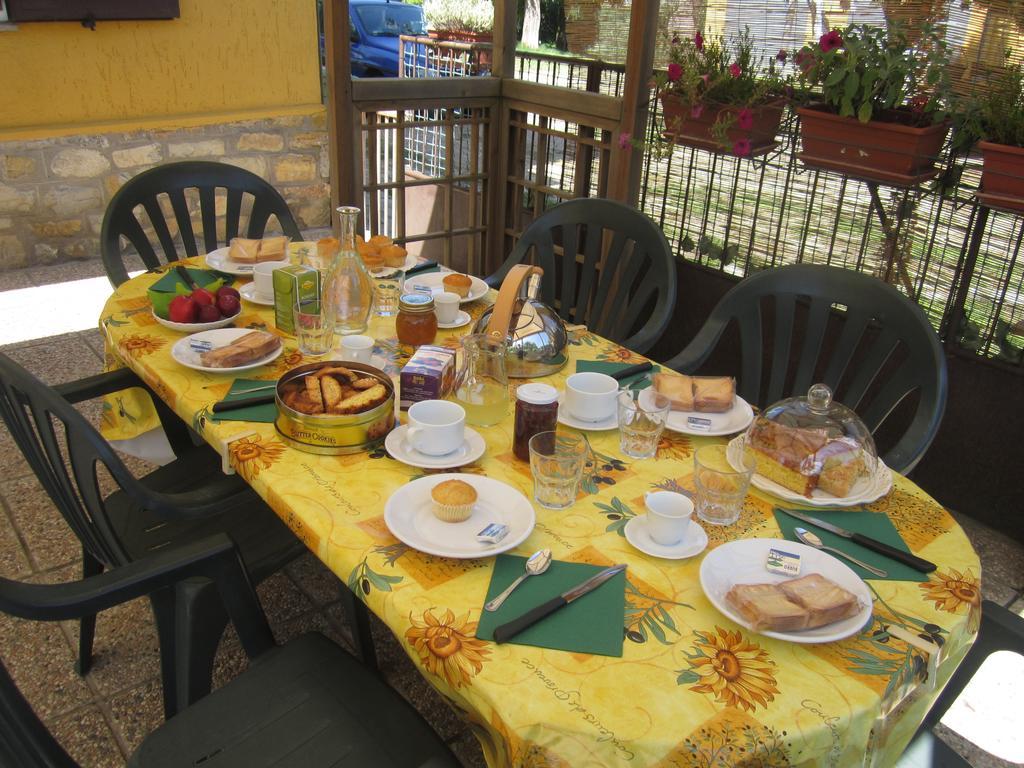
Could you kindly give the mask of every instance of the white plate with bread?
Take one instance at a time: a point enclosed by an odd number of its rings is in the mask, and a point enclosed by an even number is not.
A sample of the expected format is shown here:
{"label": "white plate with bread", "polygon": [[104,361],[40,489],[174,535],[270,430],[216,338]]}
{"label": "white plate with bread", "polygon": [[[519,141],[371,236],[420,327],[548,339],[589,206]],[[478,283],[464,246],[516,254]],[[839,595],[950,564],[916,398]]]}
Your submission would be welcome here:
{"label": "white plate with bread", "polygon": [[754,416],[752,407],[735,392],[735,380],[731,377],[711,377],[689,376],[670,373],[655,373],[652,378],[654,390],[668,397],[671,403],[671,409],[665,426],[668,430],[691,435],[722,436],[736,433],[746,429],[752,421]]}
{"label": "white plate with bread", "polygon": [[[857,506],[875,501],[889,493],[893,485],[892,472],[879,457],[875,462],[874,471],[856,480],[846,495],[838,496],[818,488],[813,489],[810,496],[806,496],[782,485],[757,472],[752,476],[751,483],[757,488],[784,500],[819,507],[842,507]],[[743,467],[742,456],[745,449],[745,435],[738,435],[727,444],[726,457],[731,466],[739,471]]]}
{"label": "white plate with bread", "polygon": [[256,331],[246,328],[223,328],[192,334],[176,342],[171,349],[172,358],[186,367],[201,371],[215,373],[233,373],[258,367],[274,360],[282,353],[283,346],[279,337],[264,331]]}
{"label": "white plate with bread", "polygon": [[251,275],[257,263],[274,263],[285,267],[290,264],[287,249],[288,238],[279,237],[260,240],[252,240],[241,238],[234,238],[231,246],[219,248],[206,254],[205,259],[207,266],[220,272],[235,275]]}
{"label": "white plate with bread", "polygon": [[[701,587],[711,603],[727,618],[751,631],[773,638],[801,644],[827,643],[843,639],[859,632],[872,618],[872,597],[869,588],[851,569],[831,555],[800,543],[786,540],[757,538],[734,541],[721,545],[705,556],[700,569]],[[800,572],[798,576],[788,576],[768,571],[765,567],[771,548],[800,556]]]}
{"label": "white plate with bread", "polygon": [[[480,299],[487,294],[489,287],[483,280],[474,276],[451,272],[433,272],[435,273],[418,274],[406,279],[406,291],[424,290],[433,293],[439,293],[447,291],[459,293],[461,297],[460,304],[465,304]],[[470,280],[468,286],[450,286],[445,283],[446,278],[450,280],[457,277]]]}

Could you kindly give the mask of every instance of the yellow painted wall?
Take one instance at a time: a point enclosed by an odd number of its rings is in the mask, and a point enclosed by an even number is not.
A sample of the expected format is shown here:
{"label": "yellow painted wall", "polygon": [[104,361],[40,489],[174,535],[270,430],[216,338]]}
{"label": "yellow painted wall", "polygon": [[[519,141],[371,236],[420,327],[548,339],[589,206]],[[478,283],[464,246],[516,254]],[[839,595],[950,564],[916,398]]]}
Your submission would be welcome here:
{"label": "yellow painted wall", "polygon": [[320,102],[315,0],[180,0],[180,18],[166,21],[99,22],[93,32],[74,22],[21,23],[16,31],[0,32],[0,134],[24,138],[138,127],[171,127],[250,116],[307,112]]}

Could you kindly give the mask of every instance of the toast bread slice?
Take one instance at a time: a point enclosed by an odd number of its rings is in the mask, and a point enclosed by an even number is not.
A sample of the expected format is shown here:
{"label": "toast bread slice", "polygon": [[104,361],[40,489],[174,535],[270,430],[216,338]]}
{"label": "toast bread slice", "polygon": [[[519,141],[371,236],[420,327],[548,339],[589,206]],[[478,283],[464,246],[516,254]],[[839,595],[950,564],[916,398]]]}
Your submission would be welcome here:
{"label": "toast bread slice", "polygon": [[726,595],[726,601],[737,610],[755,631],[766,630],[783,632],[798,631],[806,628],[808,616],[806,610],[799,604],[791,600],[776,584],[739,584],[732,587]]}
{"label": "toast bread slice", "polygon": [[691,376],[659,373],[655,373],[652,378],[655,390],[669,399],[671,411],[694,411],[693,380]]}

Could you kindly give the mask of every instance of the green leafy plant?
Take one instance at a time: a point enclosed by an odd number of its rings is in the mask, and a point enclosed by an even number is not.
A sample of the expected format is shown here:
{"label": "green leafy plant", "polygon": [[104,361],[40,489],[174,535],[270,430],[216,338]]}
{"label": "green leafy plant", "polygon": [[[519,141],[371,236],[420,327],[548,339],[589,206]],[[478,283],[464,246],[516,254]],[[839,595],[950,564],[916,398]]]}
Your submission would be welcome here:
{"label": "green leafy plant", "polygon": [[1024,70],[1020,64],[1010,66],[1008,62],[996,76],[986,81],[984,88],[979,88],[974,97],[966,100],[954,119],[955,129],[953,144],[955,149],[966,150],[980,140],[1016,147],[1024,147]]}
{"label": "green leafy plant", "polygon": [[926,24],[919,29],[920,34],[912,41],[900,25],[894,24],[887,28],[864,24],[852,24],[841,30],[831,30],[814,43],[806,44],[794,57],[802,87],[801,100],[822,102],[827,108],[841,116],[854,117],[864,123],[875,120],[919,126],[940,122],[947,117],[950,99],[949,76],[950,59],[942,28]]}
{"label": "green leafy plant", "polygon": [[432,31],[485,33],[492,31],[494,12],[492,0],[425,0],[423,8],[428,27]]}

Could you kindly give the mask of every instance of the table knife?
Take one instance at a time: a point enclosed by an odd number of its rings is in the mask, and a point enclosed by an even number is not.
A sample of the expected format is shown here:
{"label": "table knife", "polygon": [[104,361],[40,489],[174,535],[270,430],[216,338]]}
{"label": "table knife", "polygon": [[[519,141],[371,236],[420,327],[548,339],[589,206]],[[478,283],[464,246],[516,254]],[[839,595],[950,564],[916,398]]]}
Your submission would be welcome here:
{"label": "table knife", "polygon": [[176,272],[190,290],[195,290],[198,286],[196,282],[192,277],[185,267],[181,265],[178,265],[174,267]]}
{"label": "table knife", "polygon": [[595,589],[619,573],[626,570],[627,564],[619,564],[605,569],[568,590],[512,620],[495,628],[493,636],[496,643],[503,643],[549,615]]}
{"label": "table knife", "polygon": [[624,368],[608,375],[620,382],[652,369],[654,365],[649,361]]}
{"label": "table knife", "polygon": [[405,271],[405,275],[406,277],[430,270],[438,267],[437,261],[429,261],[422,264],[416,265]]}
{"label": "table knife", "polygon": [[904,551],[893,547],[885,543],[856,532],[852,532],[831,523],[823,521],[799,511],[779,508],[784,513],[827,531],[851,540],[866,548],[891,558],[923,573],[930,573],[937,568],[935,564]]}
{"label": "table knife", "polygon": [[250,397],[240,398],[232,400],[222,400],[214,403],[211,408],[211,412],[218,413],[253,406],[267,404],[275,402],[275,393],[267,393]]}

